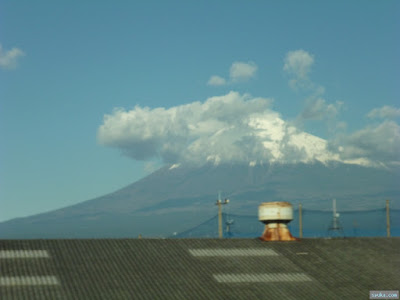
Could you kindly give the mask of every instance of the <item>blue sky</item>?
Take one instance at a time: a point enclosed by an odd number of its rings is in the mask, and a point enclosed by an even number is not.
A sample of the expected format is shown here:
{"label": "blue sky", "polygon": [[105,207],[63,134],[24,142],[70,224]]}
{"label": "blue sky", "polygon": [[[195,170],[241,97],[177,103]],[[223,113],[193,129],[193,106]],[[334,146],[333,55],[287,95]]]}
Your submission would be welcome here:
{"label": "blue sky", "polygon": [[[393,162],[393,151],[398,149],[400,54],[399,34],[400,6],[399,1],[251,1],[120,1],[116,4],[109,1],[17,1],[1,1],[0,9],[0,221],[46,211],[70,205],[111,192],[143,177],[159,165],[180,156],[150,157],[140,161],[141,156],[129,147],[143,146],[143,136],[131,145],[124,144],[131,136],[110,140],[111,130],[102,138],[99,133],[105,115],[111,116],[117,125],[119,116],[112,112],[114,108],[123,108],[126,112],[135,111],[135,105],[150,108],[145,124],[153,135],[154,109],[179,107],[198,101],[204,103],[209,97],[228,95],[232,91],[237,93],[236,103],[259,97],[272,100],[267,109],[279,113],[280,118],[307,132],[332,142],[332,146],[347,144],[346,158],[354,158],[355,151],[370,159],[378,152]],[[377,136],[392,138],[391,153],[372,144],[365,145],[371,149],[361,149],[362,139],[371,132]],[[220,76],[226,84],[210,84],[211,76]],[[289,83],[296,79],[299,85]]]}

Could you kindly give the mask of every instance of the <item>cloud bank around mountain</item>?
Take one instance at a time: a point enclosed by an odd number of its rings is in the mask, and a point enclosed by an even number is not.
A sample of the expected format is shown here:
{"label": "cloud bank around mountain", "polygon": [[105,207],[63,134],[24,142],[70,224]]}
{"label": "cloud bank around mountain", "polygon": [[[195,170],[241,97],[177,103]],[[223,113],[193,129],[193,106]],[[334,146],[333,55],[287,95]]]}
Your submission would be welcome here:
{"label": "cloud bank around mountain", "polygon": [[378,125],[369,127],[346,136],[339,136],[332,141],[328,141],[299,130],[282,119],[278,112],[271,110],[272,99],[254,97],[232,91],[225,95],[210,98],[203,102],[195,102],[169,108],[152,108],[136,106],[133,110],[115,109],[112,114],[104,116],[104,122],[98,130],[98,140],[100,144],[120,149],[122,153],[134,159],[148,161],[156,158],[168,164],[185,163],[201,164],[210,161],[216,164],[237,162],[253,164],[260,163],[289,163],[318,161],[323,162],[338,161],[371,165],[397,164],[400,160],[400,132],[398,123],[387,120]]}
{"label": "cloud bank around mountain", "polygon": [[376,108],[370,111],[367,115],[368,118],[374,119],[378,118],[383,119],[391,119],[400,118],[400,109],[390,106],[386,106],[386,105],[380,108]]}
{"label": "cloud bank around mountain", "polygon": [[[169,108],[150,108],[137,106],[132,110],[128,111],[121,109],[114,110],[112,114],[105,116],[103,125],[99,128],[98,139],[101,144],[119,148],[125,154],[137,160],[148,160],[154,158],[158,158],[167,163],[175,163],[186,161],[195,163],[210,160],[244,160],[246,155],[255,156],[263,156],[267,155],[262,147],[259,140],[248,130],[252,127],[248,124],[252,116],[264,115],[269,118],[274,119],[278,117],[277,113],[268,110],[272,100],[263,98],[253,98],[248,95],[241,95],[236,92],[231,92],[223,96],[209,98],[203,103],[197,102]],[[245,141],[249,144],[244,145]]]}
{"label": "cloud bank around mountain", "polygon": [[24,56],[25,54],[23,51],[18,48],[15,47],[10,50],[7,51],[3,50],[1,43],[0,46],[0,68],[7,69],[12,69],[16,67],[18,58]]}
{"label": "cloud bank around mountain", "polygon": [[356,160],[362,158],[362,159],[371,161],[376,166],[400,166],[400,125],[391,120],[384,120],[383,122],[369,125],[365,128],[354,132],[348,135],[340,134],[330,141],[328,147],[332,151],[337,151],[337,152],[342,160]]}

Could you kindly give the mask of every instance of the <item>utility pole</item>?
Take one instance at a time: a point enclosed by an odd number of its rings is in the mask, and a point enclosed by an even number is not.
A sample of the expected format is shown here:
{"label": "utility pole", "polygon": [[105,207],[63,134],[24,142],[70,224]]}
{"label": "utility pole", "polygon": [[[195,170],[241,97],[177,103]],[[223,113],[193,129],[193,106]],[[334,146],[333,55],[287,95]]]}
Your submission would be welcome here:
{"label": "utility pole", "polygon": [[218,224],[219,238],[223,238],[222,221],[222,206],[223,204],[227,204],[229,203],[229,199],[225,199],[224,202],[222,202],[221,197],[221,193],[219,192],[218,200],[217,200],[216,204],[218,207]]}
{"label": "utility pole", "polygon": [[389,205],[389,200],[386,200],[386,217],[387,225],[386,223],[387,231],[387,237],[388,237],[392,236],[390,234],[390,220]]}
{"label": "utility pole", "polygon": [[299,204],[299,238],[302,238],[303,236],[303,231],[302,216],[302,204]]}

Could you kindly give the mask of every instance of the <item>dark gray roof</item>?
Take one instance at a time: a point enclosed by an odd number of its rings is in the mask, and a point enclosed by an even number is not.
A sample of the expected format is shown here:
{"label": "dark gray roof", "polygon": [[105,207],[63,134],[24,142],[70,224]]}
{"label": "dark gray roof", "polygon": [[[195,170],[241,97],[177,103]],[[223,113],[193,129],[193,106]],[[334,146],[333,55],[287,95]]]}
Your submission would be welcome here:
{"label": "dark gray roof", "polygon": [[370,290],[398,290],[400,286],[400,238],[349,238],[347,239],[304,239],[298,242],[263,242],[257,239],[128,239],[68,240],[0,240],[0,299],[187,299],[368,299]]}

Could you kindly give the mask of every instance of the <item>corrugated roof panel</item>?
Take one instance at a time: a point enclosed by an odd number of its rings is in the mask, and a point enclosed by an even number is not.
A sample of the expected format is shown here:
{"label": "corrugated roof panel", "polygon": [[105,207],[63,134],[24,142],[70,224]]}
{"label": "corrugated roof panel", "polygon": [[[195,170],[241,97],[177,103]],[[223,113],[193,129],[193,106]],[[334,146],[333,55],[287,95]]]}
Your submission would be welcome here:
{"label": "corrugated roof panel", "polygon": [[[10,300],[28,299],[32,300],[55,299],[69,300],[106,299],[161,299],[170,300],[236,299],[240,300],[261,299],[267,296],[269,300],[298,299],[322,298],[327,300],[368,298],[368,290],[373,290],[377,287],[388,290],[397,289],[400,267],[399,260],[400,238],[368,238],[350,239],[304,239],[297,243],[266,243],[256,239],[165,239],[67,240],[0,240],[0,250],[9,251],[16,249],[46,249],[52,259],[0,259],[0,277],[51,276],[43,282],[52,283],[51,275],[56,276],[60,284],[56,285],[0,286],[0,298]],[[229,253],[229,256],[194,256],[197,250],[213,250],[209,254]],[[257,251],[270,254],[276,252],[271,256],[253,256]],[[219,275],[226,283],[219,283],[213,275]],[[245,255],[235,256],[236,252],[231,250],[236,250]],[[233,276],[224,279],[227,274]],[[309,255],[298,255],[305,252]]]}
{"label": "corrugated roof panel", "polygon": [[255,249],[251,248],[233,249],[221,249],[215,248],[217,249],[208,248],[210,249],[189,249],[190,254],[194,256],[204,256],[208,257],[219,256],[254,256],[276,256],[279,254],[274,251],[275,250],[269,249]]}
{"label": "corrugated roof panel", "polygon": [[59,283],[58,279],[54,276],[9,276],[7,277],[0,277],[0,286],[24,286],[51,285],[59,285]]}
{"label": "corrugated roof panel", "polygon": [[4,259],[23,258],[48,258],[49,256],[48,252],[45,250],[1,250],[0,253],[0,259]]}
{"label": "corrugated roof panel", "polygon": [[220,283],[238,283],[259,282],[294,282],[313,281],[310,277],[303,273],[263,273],[261,274],[214,274],[213,276],[216,281]]}

